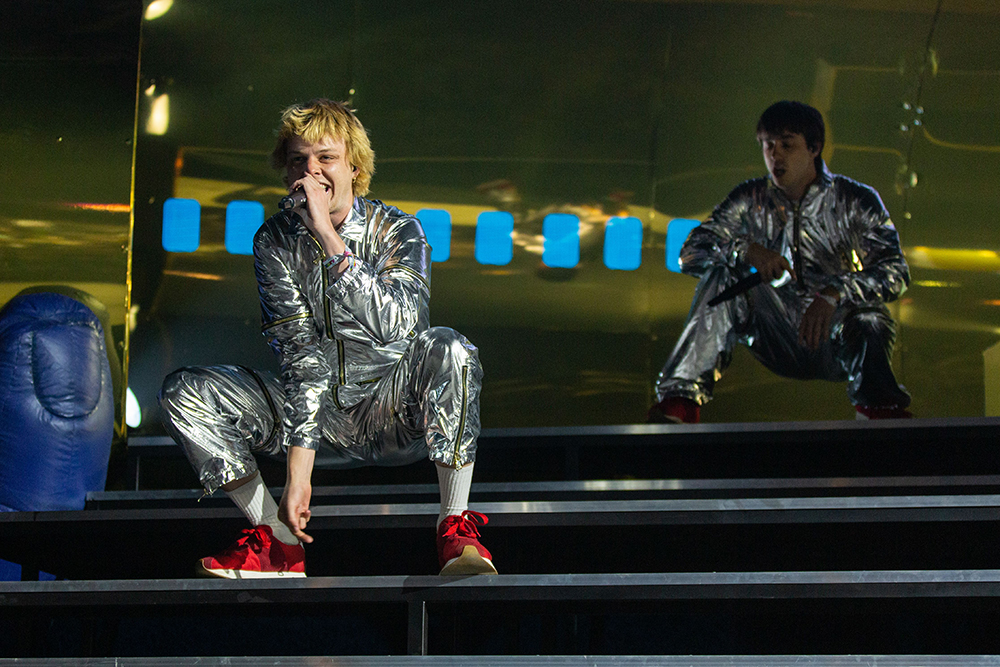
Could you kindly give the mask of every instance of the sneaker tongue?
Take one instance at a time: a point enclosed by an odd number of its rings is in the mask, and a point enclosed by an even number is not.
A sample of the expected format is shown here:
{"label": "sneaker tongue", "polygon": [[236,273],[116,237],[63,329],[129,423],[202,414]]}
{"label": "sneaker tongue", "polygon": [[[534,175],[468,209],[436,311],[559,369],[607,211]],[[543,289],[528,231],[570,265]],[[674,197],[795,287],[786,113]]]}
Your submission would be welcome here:
{"label": "sneaker tongue", "polygon": [[259,553],[265,544],[269,542],[267,534],[258,527],[242,530],[242,537],[238,539],[236,544],[240,546],[246,546]]}

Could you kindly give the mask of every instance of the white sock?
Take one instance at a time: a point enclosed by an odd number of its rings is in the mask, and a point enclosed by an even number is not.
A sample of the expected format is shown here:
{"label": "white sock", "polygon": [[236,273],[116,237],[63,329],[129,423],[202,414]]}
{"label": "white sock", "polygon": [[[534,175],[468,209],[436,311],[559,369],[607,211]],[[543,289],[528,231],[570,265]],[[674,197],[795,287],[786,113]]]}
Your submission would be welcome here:
{"label": "white sock", "polygon": [[473,473],[474,463],[470,463],[458,469],[439,465],[435,465],[439,482],[441,505],[437,523],[439,525],[448,516],[461,514],[468,509],[468,500],[471,488]]}
{"label": "white sock", "polygon": [[228,495],[244,514],[253,526],[266,525],[270,527],[275,538],[287,545],[298,545],[299,541],[287,526],[278,519],[278,507],[265,485],[258,471],[249,481],[232,491],[226,491]]}

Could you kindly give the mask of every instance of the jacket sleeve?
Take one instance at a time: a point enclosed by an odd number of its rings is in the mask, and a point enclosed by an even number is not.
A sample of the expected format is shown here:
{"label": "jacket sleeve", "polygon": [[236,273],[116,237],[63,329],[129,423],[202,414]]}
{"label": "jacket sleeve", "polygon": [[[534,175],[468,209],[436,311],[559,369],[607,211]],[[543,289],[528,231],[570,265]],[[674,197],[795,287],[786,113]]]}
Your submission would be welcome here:
{"label": "jacket sleeve", "polygon": [[272,349],[279,355],[282,385],[285,401],[283,422],[287,445],[317,450],[322,436],[318,417],[328,396],[331,379],[331,368],[320,346],[320,337],[310,307],[297,281],[291,250],[275,240],[275,236],[267,232],[265,227],[256,235],[254,245],[255,267],[262,312],[262,329]]}
{"label": "jacket sleeve", "polygon": [[854,182],[850,187],[852,191],[845,198],[847,213],[850,217],[850,226],[859,251],[852,259],[855,270],[835,278],[831,284],[840,292],[841,298],[849,303],[889,302],[895,300],[907,289],[910,279],[908,267],[901,249],[897,232],[878,193],[874,189]]}
{"label": "jacket sleeve", "polygon": [[732,191],[723,202],[716,206],[709,218],[691,232],[682,247],[680,255],[682,272],[699,278],[709,269],[716,266],[724,265],[735,268],[742,262],[752,237],[748,224],[748,214],[753,201],[752,188],[749,182],[743,184]]}
{"label": "jacket sleeve", "polygon": [[332,283],[327,292],[338,335],[369,337],[360,341],[385,345],[404,338],[415,328],[421,319],[427,320],[430,294],[430,250],[419,222],[413,216],[401,216],[379,230],[379,240],[374,244],[372,256],[364,257],[356,256],[351,266]]}

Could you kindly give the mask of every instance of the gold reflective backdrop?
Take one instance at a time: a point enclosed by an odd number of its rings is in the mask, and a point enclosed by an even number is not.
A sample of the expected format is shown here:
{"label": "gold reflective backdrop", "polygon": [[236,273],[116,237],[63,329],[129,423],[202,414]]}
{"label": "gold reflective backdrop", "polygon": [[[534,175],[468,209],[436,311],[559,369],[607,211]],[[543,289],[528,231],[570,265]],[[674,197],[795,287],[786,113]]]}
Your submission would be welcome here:
{"label": "gold reflective backdrop", "polygon": [[0,306],[22,291],[56,291],[73,297],[89,306],[101,321],[105,331],[116,401],[116,451],[124,446],[124,392],[127,343],[128,290],[127,285],[135,122],[141,4],[134,2],[20,2],[4,2],[0,18],[0,156],[3,176],[0,180]]}
{"label": "gold reflective backdrop", "polygon": [[[159,433],[156,394],[165,374],[185,364],[235,363],[274,370],[275,362],[261,337],[252,258],[226,244],[230,202],[260,202],[269,216],[283,193],[279,176],[266,165],[281,108],[319,96],[350,100],[371,136],[377,159],[371,195],[414,213],[425,208],[447,211],[452,222],[449,257],[433,266],[432,324],[455,327],[479,346],[485,370],[482,410],[483,427],[546,426],[641,423],[650,404],[656,375],[680,332],[697,281],[665,267],[666,230],[674,218],[701,219],[740,181],[766,173],[754,133],[759,112],[778,99],[800,99],[822,110],[829,129],[824,155],[831,169],[878,188],[900,233],[914,283],[892,310],[900,325],[894,363],[919,418],[990,415],[990,386],[1000,386],[1000,361],[990,361],[1000,332],[1000,246],[996,232],[1000,200],[1000,7],[989,0],[627,1],[460,3],[414,1],[281,3],[240,0],[158,0],[147,4],[96,2],[90,12],[104,19],[73,24],[72,37],[91,47],[57,57],[4,45],[4,207],[0,214],[0,300],[44,280],[76,285],[104,301],[124,343],[126,266],[131,181],[133,112],[136,130],[129,384],[143,413],[137,432]],[[701,417],[709,422],[853,419],[843,385],[776,378],[741,348]],[[611,270],[604,262],[604,228],[612,216],[635,216],[643,225],[641,264],[634,270]],[[553,212],[580,219],[580,259],[572,269],[544,265],[543,220]],[[476,227],[481,213],[511,213],[513,256],[508,264],[482,264],[476,258]],[[171,197],[198,202],[197,249],[181,252],[164,250],[164,202]],[[137,44],[142,11],[138,89],[128,44]]]}

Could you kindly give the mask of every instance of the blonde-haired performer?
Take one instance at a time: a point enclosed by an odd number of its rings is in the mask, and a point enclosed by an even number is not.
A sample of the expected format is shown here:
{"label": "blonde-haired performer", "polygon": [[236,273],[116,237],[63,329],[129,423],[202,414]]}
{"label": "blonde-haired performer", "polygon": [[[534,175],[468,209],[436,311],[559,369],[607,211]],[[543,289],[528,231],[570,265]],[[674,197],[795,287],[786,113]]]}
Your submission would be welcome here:
{"label": "blonde-haired performer", "polygon": [[[490,553],[479,543],[477,526],[487,523],[486,517],[467,508],[480,425],[479,406],[482,372],[476,347],[453,329],[429,326],[430,250],[417,218],[378,201],[365,199],[374,170],[374,155],[364,128],[350,107],[320,98],[284,110],[271,163],[282,171],[289,191],[281,211],[265,222],[254,238],[255,267],[262,313],[262,331],[280,360],[280,378],[240,366],[184,367],[167,376],[160,394],[166,428],[185,451],[207,493],[221,487],[243,511],[253,527],[226,551],[199,561],[200,573],[231,578],[305,576],[303,545],[314,540],[305,531],[310,517],[311,477],[313,468],[408,464],[427,457],[435,463],[442,494],[436,541],[442,574],[496,573]],[[261,481],[254,455],[286,457],[287,475],[282,499],[276,504]]]}

